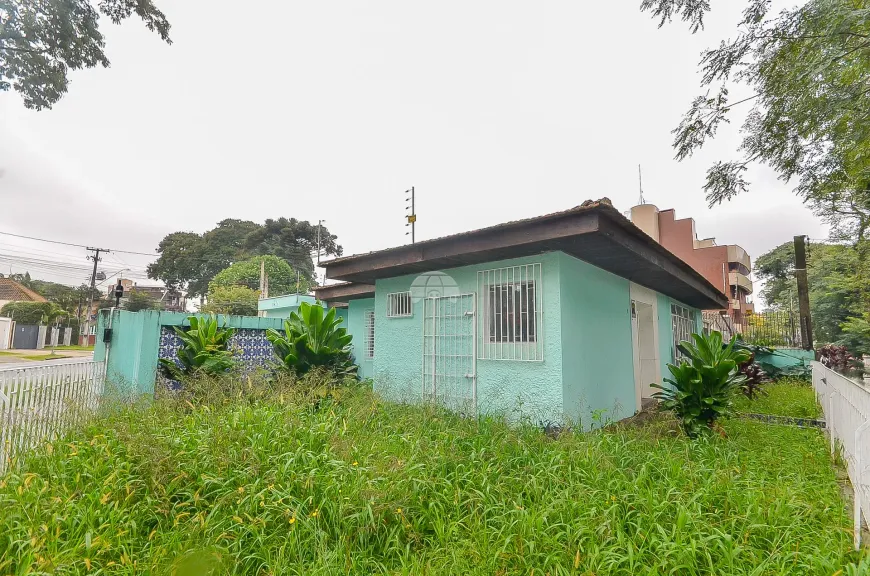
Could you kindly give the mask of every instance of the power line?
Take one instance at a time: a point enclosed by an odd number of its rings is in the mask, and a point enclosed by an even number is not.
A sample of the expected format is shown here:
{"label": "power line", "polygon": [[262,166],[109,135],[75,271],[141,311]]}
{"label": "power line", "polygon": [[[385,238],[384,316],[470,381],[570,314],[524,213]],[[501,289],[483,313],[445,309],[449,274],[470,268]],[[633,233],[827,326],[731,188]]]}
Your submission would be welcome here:
{"label": "power line", "polygon": [[[31,240],[51,243],[76,247],[88,249],[88,246],[79,244],[53,240],[46,239],[22,235],[0,231],[0,234],[19,238]],[[153,257],[158,255],[155,253],[145,253],[133,251],[114,249],[110,250],[106,252],[117,252],[121,253]]]}

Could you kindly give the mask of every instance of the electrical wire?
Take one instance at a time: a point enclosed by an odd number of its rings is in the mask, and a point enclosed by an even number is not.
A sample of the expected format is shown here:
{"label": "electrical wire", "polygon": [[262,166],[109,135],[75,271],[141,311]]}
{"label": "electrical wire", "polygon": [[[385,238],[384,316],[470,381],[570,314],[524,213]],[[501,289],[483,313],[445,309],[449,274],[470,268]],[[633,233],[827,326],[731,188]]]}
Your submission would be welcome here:
{"label": "electrical wire", "polygon": [[[87,249],[91,247],[85,245],[67,242],[46,239],[0,231],[0,235],[10,236],[30,240],[45,242],[63,245],[78,247]],[[116,249],[107,250],[107,251],[127,254],[147,256],[153,257],[158,255],[155,253],[145,253],[133,251]]]}

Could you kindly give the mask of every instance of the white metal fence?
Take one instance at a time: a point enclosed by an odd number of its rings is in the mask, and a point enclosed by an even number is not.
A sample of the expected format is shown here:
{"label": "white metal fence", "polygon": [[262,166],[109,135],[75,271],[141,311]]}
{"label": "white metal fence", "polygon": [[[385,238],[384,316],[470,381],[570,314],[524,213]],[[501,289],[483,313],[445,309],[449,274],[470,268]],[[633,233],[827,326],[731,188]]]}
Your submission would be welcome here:
{"label": "white metal fence", "polygon": [[824,366],[818,362],[812,362],[813,386],[824,412],[827,428],[830,434],[832,452],[840,446],[845,460],[850,481],[854,490],[854,536],[856,549],[861,545],[862,514],[865,521],[870,521],[870,389]]}
{"label": "white metal fence", "polygon": [[82,423],[87,415],[96,408],[104,387],[104,363],[88,360],[66,362],[35,366],[4,368],[0,364],[0,473],[4,472],[10,464],[20,458],[25,451],[61,433],[70,427]]}

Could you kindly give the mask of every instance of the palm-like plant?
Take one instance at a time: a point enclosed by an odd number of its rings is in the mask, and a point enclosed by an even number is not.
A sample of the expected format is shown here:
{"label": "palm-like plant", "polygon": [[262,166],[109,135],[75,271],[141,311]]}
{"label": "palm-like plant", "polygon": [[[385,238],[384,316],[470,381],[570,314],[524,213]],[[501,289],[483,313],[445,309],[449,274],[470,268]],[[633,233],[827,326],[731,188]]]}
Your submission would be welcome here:
{"label": "palm-like plant", "polygon": [[734,337],[725,347],[721,333],[713,332],[708,335],[691,334],[694,342],[682,341],[679,346],[680,350],[689,360],[682,360],[679,365],[667,364],[672,377],[664,379],[670,386],[651,385],[661,390],[653,396],[662,401],[661,408],[675,412],[686,435],[696,438],[703,430],[712,428],[717,419],[730,414],[735,390],[740,388],[746,377],[739,372],[739,365],[748,360],[750,355],[747,351],[736,349]]}
{"label": "palm-like plant", "polygon": [[326,314],[321,306],[302,303],[297,312],[293,312],[284,324],[284,334],[271,328],[267,332],[267,337],[272,344],[276,355],[284,366],[301,376],[316,367],[323,367],[342,374],[350,374],[355,372],[351,354],[351,346],[352,336],[348,334],[346,329],[338,326],[343,322],[342,318],[336,316],[336,310],[332,307]]}
{"label": "palm-like plant", "polygon": [[174,360],[162,358],[159,360],[161,373],[168,378],[178,381],[195,373],[210,375],[215,375],[227,372],[235,365],[232,355],[228,348],[230,340],[235,333],[235,328],[220,327],[216,316],[211,316],[199,318],[192,316],[188,318],[189,328],[174,326],[174,331],[183,343],[177,352],[177,357],[181,364],[180,367]]}

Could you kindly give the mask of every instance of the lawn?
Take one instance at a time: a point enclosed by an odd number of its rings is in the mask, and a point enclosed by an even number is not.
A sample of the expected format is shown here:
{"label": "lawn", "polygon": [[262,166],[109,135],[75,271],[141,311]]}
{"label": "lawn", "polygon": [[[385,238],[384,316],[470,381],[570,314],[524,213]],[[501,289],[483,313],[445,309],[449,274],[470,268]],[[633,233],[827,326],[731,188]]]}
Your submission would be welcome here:
{"label": "lawn", "polygon": [[821,408],[818,404],[811,384],[807,381],[795,378],[785,378],[778,381],[766,384],[761,388],[765,393],[751,400],[741,395],[735,402],[736,411],[746,413],[766,414],[804,418],[820,418],[822,414]]}
{"label": "lawn", "polygon": [[463,420],[437,409],[387,404],[364,389],[317,408],[284,397],[216,406],[169,403],[123,409],[31,455],[24,466],[0,480],[0,574],[52,573],[61,574],[465,574],[729,575],[860,574],[870,565],[851,551],[851,519],[841,498],[825,439],[820,431],[734,419],[724,423],[724,435],[691,441],[678,434],[672,420],[663,416],[590,434],[564,434],[555,439],[532,427],[512,427],[497,419]]}

